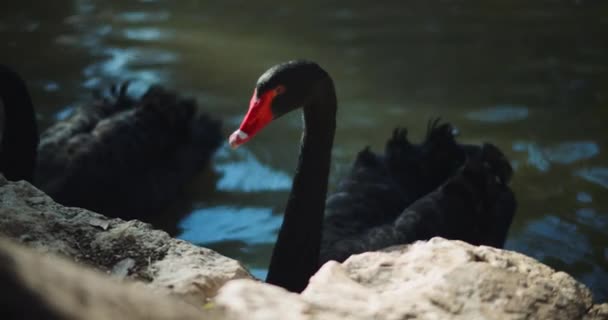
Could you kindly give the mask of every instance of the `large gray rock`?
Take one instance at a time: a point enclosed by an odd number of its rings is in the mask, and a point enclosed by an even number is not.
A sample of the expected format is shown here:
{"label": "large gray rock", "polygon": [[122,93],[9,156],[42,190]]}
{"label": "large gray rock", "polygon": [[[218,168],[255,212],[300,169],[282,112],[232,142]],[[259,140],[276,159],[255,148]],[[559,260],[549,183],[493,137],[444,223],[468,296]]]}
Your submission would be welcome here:
{"label": "large gray rock", "polygon": [[[20,248],[0,239],[0,309],[17,318],[74,319],[265,319],[587,319],[608,319],[608,304],[593,305],[590,291],[567,274],[553,270],[533,259],[517,253],[486,247],[475,247],[462,242],[435,238],[431,240],[353,256],[343,263],[329,262],[313,277],[302,295],[290,293],[280,288],[248,279],[250,275],[241,265],[210,250],[196,247],[175,239],[140,222],[109,219],[86,210],[60,206],[25,182],[11,183],[0,177],[0,232],[35,249]],[[95,272],[56,257],[53,252],[96,268]],[[129,280],[142,280],[138,284]],[[101,274],[99,270],[113,275]]]}
{"label": "large gray rock", "polygon": [[606,314],[606,305],[593,306],[591,293],[587,288],[563,272],[558,272],[526,256],[513,252],[487,247],[476,247],[462,242],[435,238],[430,241],[352,256],[342,264],[331,262],[325,264],[311,280],[309,285],[301,296],[289,293],[282,289],[244,280],[233,281],[224,286],[216,299],[216,303],[234,318],[261,319],[320,319],[566,319],[602,319]]}
{"label": "large gray rock", "polygon": [[111,219],[84,209],[65,207],[54,202],[46,195],[26,182],[10,182],[0,175],[0,233],[44,252],[57,253],[117,276],[144,281],[157,289],[170,291],[195,304],[200,305],[215,295],[218,290],[227,280],[252,277],[239,262],[223,256],[209,249],[197,247],[186,242],[172,238],[165,232],[153,229],[147,224],[135,220],[126,222],[119,219]]}
{"label": "large gray rock", "polygon": [[587,320],[608,320],[608,303],[604,303],[602,304],[593,306],[584,319]]}
{"label": "large gray rock", "polygon": [[206,310],[201,306],[194,306],[171,296],[147,290],[143,285],[117,279],[94,270],[90,270],[74,263],[50,254],[42,255],[32,249],[16,245],[5,239],[0,239],[0,310],[1,319],[43,319],[56,320],[79,319],[93,320],[142,319],[152,320],[159,319],[216,319],[213,310]]}
{"label": "large gray rock", "polygon": [[589,291],[569,277],[553,271],[531,259],[509,252],[485,248],[475,248],[460,242],[435,239],[428,243],[417,243],[410,247],[401,247],[378,253],[368,253],[352,257],[342,265],[330,262],[314,277],[303,295],[294,294],[277,287],[250,280],[234,280],[225,285],[213,302],[197,306],[181,301],[175,297],[148,290],[144,285],[118,279],[48,254],[41,255],[33,249],[15,245],[0,238],[0,304],[2,319],[47,319],[58,320],[79,319],[96,320],[109,319],[212,319],[216,320],[259,319],[326,319],[330,320],[347,319],[576,319],[595,320],[608,318],[608,304],[592,306],[589,301]]}

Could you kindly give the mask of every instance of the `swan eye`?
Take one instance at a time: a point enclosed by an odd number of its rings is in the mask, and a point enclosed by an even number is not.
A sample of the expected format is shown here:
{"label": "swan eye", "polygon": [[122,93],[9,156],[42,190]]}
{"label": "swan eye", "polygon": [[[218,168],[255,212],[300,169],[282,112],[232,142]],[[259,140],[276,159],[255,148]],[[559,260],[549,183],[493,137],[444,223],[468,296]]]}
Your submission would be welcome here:
{"label": "swan eye", "polygon": [[279,95],[285,92],[286,90],[285,86],[281,85],[280,85],[274,88],[274,90],[276,95]]}

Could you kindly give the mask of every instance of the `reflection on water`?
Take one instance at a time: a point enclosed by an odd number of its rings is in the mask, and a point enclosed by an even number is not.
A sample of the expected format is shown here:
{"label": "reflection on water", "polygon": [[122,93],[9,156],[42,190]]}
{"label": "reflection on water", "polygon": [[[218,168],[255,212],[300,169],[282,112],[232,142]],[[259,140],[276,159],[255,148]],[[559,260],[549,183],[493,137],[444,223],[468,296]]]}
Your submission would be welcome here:
{"label": "reflection on water", "polygon": [[244,241],[250,244],[269,243],[273,243],[276,237],[275,234],[279,228],[281,223],[281,218],[273,214],[272,209],[268,208],[259,208],[253,207],[239,208],[225,206],[204,208],[193,211],[190,215],[178,224],[182,231],[179,238],[195,243],[203,243],[212,244],[223,241],[233,241],[237,240]]}
{"label": "reflection on water", "polygon": [[217,189],[223,191],[253,192],[274,191],[283,191],[291,189],[291,177],[284,173],[262,164],[245,146],[232,151],[226,143],[217,153],[214,158],[215,170],[220,173],[221,177],[217,184]]}
{"label": "reflection on water", "polygon": [[[606,229],[608,225],[608,216],[607,212],[599,213],[591,208],[581,208],[575,212],[573,220],[553,215],[547,215],[535,221],[530,221],[524,229],[515,237],[511,237],[506,244],[507,248],[518,251],[525,248],[525,253],[561,269],[567,268],[567,266],[576,266],[578,273],[578,278],[585,282],[594,292],[605,292],[605,285],[608,280],[608,274],[603,270],[602,263],[598,263],[592,259],[598,254],[602,255],[602,247],[606,243],[592,243],[586,233],[588,229]],[[546,239],[540,244],[539,239]]]}
{"label": "reflection on water", "polygon": [[[532,252],[534,256],[540,259],[545,259],[559,257],[559,261],[565,264],[571,264],[584,259],[584,257],[591,254],[591,245],[586,237],[578,232],[576,224],[552,215],[548,215],[538,220],[531,221],[520,234],[518,238],[510,240],[506,247],[525,247]],[[538,244],[537,239],[542,238],[553,238],[558,234],[569,240],[567,244],[556,242],[546,244]]]}
{"label": "reflection on water", "polygon": [[512,147],[514,151],[529,153],[527,163],[541,171],[546,172],[551,168],[551,164],[572,164],[578,161],[589,159],[599,154],[599,147],[597,143],[591,141],[569,142],[564,142],[553,146],[545,147],[540,147],[537,143],[517,141],[513,145]]}
{"label": "reflection on water", "polygon": [[598,214],[595,209],[591,208],[582,208],[576,211],[577,221],[582,224],[584,224],[589,227],[594,227],[603,228],[608,227],[608,215],[604,214]]}
{"label": "reflection on water", "polygon": [[[6,45],[0,52],[0,61],[13,66],[26,76],[39,112],[41,127],[68,115],[78,103],[88,100],[92,89],[102,89],[110,83],[132,80],[130,92],[138,95],[151,84],[163,84],[195,96],[205,109],[224,120],[226,135],[238,126],[258,75],[272,64],[300,56],[319,61],[334,77],[340,104],[330,183],[334,185],[349,167],[357,152],[367,145],[381,151],[394,126],[408,126],[413,140],[420,140],[430,117],[439,116],[456,124],[464,142],[493,141],[511,157],[516,170],[513,186],[520,206],[509,236],[508,248],[531,255],[560,270],[567,271],[591,287],[597,299],[608,299],[608,130],[605,124],[608,117],[608,3],[599,1],[441,1],[384,1],[382,6],[362,0],[267,2],[236,0],[229,3],[192,0],[177,1],[159,0],[60,0],[49,2],[27,0],[5,3],[0,14],[0,36]],[[166,229],[181,228],[180,237],[242,260],[257,275],[263,278],[285,202],[297,156],[302,117],[294,113],[272,124],[245,148],[233,151],[224,146],[213,160],[217,181],[204,173],[195,181],[189,198],[179,203],[177,211],[191,213]]]}
{"label": "reflection on water", "polygon": [[608,189],[608,168],[600,167],[593,167],[591,168],[587,168],[576,171],[575,174],[590,182],[595,183],[601,186],[606,189]]}
{"label": "reflection on water", "polygon": [[484,122],[496,123],[517,121],[526,119],[528,116],[528,108],[523,106],[498,106],[478,111],[475,111],[467,113],[467,118]]}
{"label": "reflection on water", "polygon": [[170,15],[169,12],[163,11],[151,12],[133,11],[131,12],[123,12],[117,15],[117,20],[120,22],[133,23],[137,24],[138,23],[148,23],[163,22],[169,19]]}
{"label": "reflection on water", "polygon": [[172,36],[172,32],[165,32],[161,30],[154,28],[131,28],[124,30],[124,35],[126,39],[144,41],[153,41],[166,39]]}
{"label": "reflection on water", "polygon": [[576,198],[577,200],[582,203],[591,203],[593,200],[592,196],[589,194],[585,192],[578,192]]}
{"label": "reflection on water", "polygon": [[[95,60],[83,69],[85,79],[82,84],[85,88],[98,88],[107,84],[108,78],[112,81],[132,81],[130,89],[133,94],[142,94],[150,85],[164,83],[169,75],[159,67],[177,62],[179,57],[178,53],[166,49],[161,46],[148,46],[144,47],[117,45],[111,44],[112,40],[119,38],[137,42],[139,41],[152,43],[165,40],[170,40],[174,34],[173,30],[143,25],[149,23],[159,23],[165,21],[169,18],[169,12],[159,11],[147,13],[143,12],[125,12],[114,17],[110,12],[98,11],[94,2],[84,1],[77,1],[77,14],[69,17],[67,21],[75,28],[76,32],[69,35],[64,34],[58,37],[59,42],[68,45],[78,47],[84,47]],[[114,25],[114,21],[132,23],[136,25],[132,27]]]}
{"label": "reflection on water", "polygon": [[60,87],[56,82],[46,82],[48,83],[44,84],[44,90],[48,92],[52,92],[57,91],[61,88]]}
{"label": "reflection on water", "polygon": [[67,106],[60,110],[55,113],[54,116],[55,120],[62,120],[66,119],[71,116],[76,109],[72,106]]}

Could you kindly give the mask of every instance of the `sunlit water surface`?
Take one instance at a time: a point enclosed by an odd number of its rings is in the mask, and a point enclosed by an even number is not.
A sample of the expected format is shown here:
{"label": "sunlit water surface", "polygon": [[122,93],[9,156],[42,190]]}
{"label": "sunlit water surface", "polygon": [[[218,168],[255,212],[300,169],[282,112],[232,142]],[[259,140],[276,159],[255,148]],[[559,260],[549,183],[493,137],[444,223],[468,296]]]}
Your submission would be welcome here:
{"label": "sunlit water surface", "polygon": [[[414,140],[422,138],[427,119],[436,115],[452,121],[460,130],[462,142],[493,141],[509,155],[516,170],[513,186],[520,204],[506,247],[533,256],[555,268],[569,272],[593,289],[597,301],[608,298],[608,130],[605,124],[608,113],[608,4],[601,1],[444,1],[386,1],[381,5],[368,1],[208,1],[120,1],[68,0],[46,1],[24,0],[4,3],[0,12],[1,61],[17,68],[28,80],[43,128],[68,115],[75,106],[89,99],[92,89],[103,88],[114,81],[133,80],[130,92],[138,95],[151,84],[160,83],[196,97],[205,109],[224,121],[226,135],[239,124],[258,75],[273,64],[300,56],[318,61],[330,71],[336,82],[340,105],[331,179],[332,186],[347,170],[357,151],[367,144],[380,151],[394,126],[408,126]],[[171,216],[158,224],[182,238],[209,247],[244,262],[258,276],[263,277],[280,221],[295,164],[301,121],[297,113],[273,124],[244,148],[234,152],[224,146],[216,155],[211,169],[200,174],[172,210]]]}

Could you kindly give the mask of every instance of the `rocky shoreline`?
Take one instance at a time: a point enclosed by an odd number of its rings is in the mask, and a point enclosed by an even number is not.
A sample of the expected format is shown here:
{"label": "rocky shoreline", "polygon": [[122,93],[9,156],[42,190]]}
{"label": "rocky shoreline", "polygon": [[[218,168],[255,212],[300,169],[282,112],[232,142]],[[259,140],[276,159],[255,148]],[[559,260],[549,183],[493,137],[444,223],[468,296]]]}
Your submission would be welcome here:
{"label": "rocky shoreline", "polygon": [[256,281],[240,263],[210,250],[175,239],[143,222],[111,219],[87,210],[61,206],[26,182],[10,182],[0,175],[0,276],[4,284],[1,290],[3,309],[9,318],[34,319],[40,318],[51,319],[608,319],[608,303],[593,305],[592,293],[583,285],[565,273],[554,270],[523,254],[487,247],[475,247],[462,242],[436,238],[426,241],[353,256],[342,264],[329,262],[320,269],[301,296],[282,289]]}

